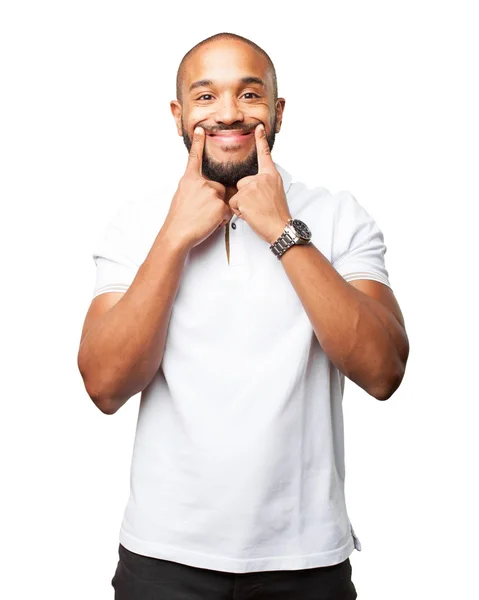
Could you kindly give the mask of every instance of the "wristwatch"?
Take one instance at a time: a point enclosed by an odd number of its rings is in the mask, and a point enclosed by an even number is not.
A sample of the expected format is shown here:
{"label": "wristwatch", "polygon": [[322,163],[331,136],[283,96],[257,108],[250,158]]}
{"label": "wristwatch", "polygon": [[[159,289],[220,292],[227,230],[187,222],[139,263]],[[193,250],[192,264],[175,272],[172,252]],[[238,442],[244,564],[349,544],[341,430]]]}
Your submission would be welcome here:
{"label": "wristwatch", "polygon": [[312,234],[307,225],[302,221],[298,219],[294,219],[290,218],[287,223],[283,232],[275,242],[269,246],[275,256],[280,259],[285,252],[294,245],[306,245],[311,242]]}

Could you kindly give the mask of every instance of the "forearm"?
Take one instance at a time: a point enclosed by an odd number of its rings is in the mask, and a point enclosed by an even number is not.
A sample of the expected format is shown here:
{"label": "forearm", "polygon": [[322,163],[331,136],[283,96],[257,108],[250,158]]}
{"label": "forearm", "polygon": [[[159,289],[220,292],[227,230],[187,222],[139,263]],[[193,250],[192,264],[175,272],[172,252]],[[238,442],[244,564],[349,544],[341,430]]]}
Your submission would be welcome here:
{"label": "forearm", "polygon": [[171,241],[166,231],[160,230],[145,260],[139,268],[134,280],[120,300],[91,327],[80,346],[79,362],[87,391],[97,405],[107,412],[115,412],[131,397],[144,389],[150,382],[160,366],[163,356],[171,311],[179,286],[188,250],[184,246]]}
{"label": "forearm", "polygon": [[373,298],[356,289],[342,278],[327,259],[314,245],[296,246],[287,251],[281,259],[284,268],[308,315],[319,343],[331,362],[350,379],[376,398],[382,399],[386,397],[399,385],[403,370],[402,353],[407,342],[404,331],[394,315],[384,306]]}

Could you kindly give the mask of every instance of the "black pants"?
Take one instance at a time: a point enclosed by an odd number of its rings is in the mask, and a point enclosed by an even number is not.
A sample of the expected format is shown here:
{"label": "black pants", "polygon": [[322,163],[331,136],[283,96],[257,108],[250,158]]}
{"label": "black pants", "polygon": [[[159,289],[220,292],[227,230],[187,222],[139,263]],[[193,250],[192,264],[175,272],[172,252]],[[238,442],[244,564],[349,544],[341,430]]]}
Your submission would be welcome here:
{"label": "black pants", "polygon": [[337,565],[300,570],[267,571],[237,574],[194,567],[166,560],[143,556],[130,551],[120,544],[119,549],[119,561],[111,583],[115,591],[115,600],[353,600],[357,599],[357,592],[351,578],[352,569],[349,558]]}

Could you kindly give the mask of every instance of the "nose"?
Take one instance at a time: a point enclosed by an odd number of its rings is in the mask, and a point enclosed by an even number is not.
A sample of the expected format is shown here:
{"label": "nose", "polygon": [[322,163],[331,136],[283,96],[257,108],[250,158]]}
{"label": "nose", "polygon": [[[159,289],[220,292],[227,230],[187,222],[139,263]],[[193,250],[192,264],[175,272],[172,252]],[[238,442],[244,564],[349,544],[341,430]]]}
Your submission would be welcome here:
{"label": "nose", "polygon": [[244,115],[239,106],[235,97],[228,96],[222,98],[217,104],[217,105],[214,117],[216,122],[220,124],[230,125],[236,122],[244,122]]}

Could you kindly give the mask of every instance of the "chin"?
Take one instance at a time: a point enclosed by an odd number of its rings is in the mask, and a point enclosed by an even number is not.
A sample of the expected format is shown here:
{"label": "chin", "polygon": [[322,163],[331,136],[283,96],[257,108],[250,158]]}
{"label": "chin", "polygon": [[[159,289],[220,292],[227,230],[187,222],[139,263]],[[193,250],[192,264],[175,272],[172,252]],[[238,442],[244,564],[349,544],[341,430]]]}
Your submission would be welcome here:
{"label": "chin", "polygon": [[208,156],[203,155],[203,160],[202,171],[203,175],[212,180],[220,183],[226,187],[236,187],[237,182],[245,177],[258,174],[258,168],[256,151],[244,159],[222,161],[217,161]]}

